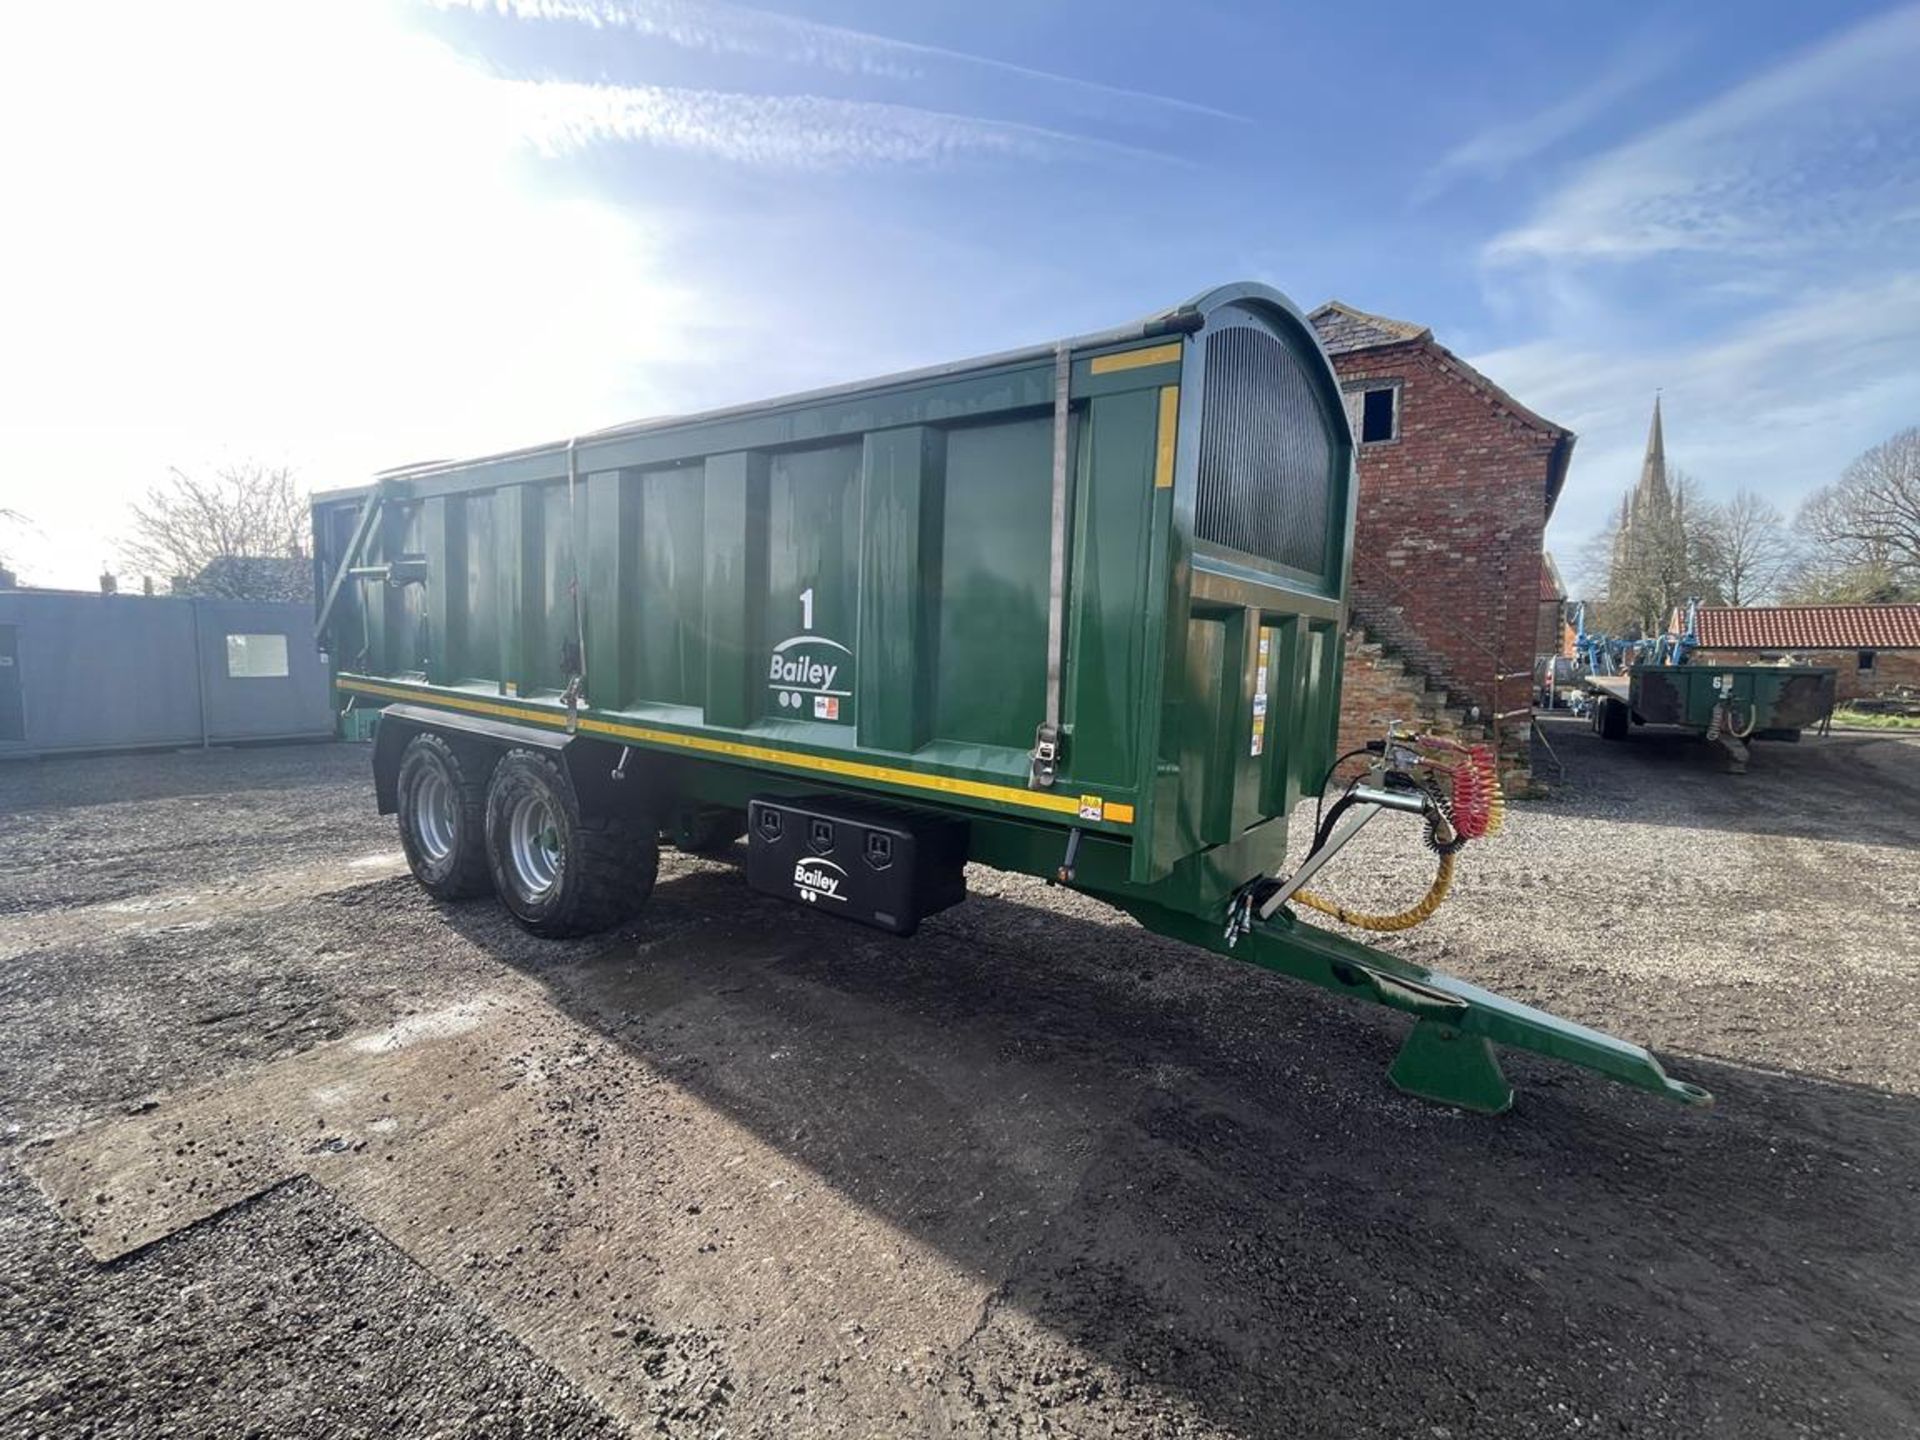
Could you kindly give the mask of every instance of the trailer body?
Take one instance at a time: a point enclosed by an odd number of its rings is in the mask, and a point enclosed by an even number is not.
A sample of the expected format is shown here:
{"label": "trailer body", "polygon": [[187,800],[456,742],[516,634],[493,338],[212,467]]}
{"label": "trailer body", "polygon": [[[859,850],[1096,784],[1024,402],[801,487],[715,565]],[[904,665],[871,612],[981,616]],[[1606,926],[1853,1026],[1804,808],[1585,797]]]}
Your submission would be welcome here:
{"label": "trailer body", "polygon": [[1750,740],[1798,740],[1801,730],[1819,725],[1830,716],[1835,704],[1836,672],[1830,667],[1682,664],[1637,664],[1618,676],[1589,676],[1586,684],[1596,700],[1591,713],[1594,729],[1606,739],[1626,739],[1634,726],[1661,726],[1688,729],[1720,745],[1732,770],[1742,772],[1748,761]]}
{"label": "trailer body", "polygon": [[1831,713],[1835,699],[1835,670],[1821,667],[1684,665],[1670,666],[1635,666],[1629,671],[1631,707],[1641,723],[1684,726],[1704,732],[1713,724],[1716,710],[1731,709],[1738,728],[1756,733],[1796,731],[1815,725]]}
{"label": "trailer body", "polygon": [[[412,467],[314,501],[321,640],[353,705],[386,707],[373,748],[381,808],[401,804],[403,751],[422,733],[444,737],[460,785],[514,748],[551,757],[583,815],[641,816],[687,844],[738,831],[749,811],[823,828],[820,854],[846,869],[897,816],[894,842],[955,872],[889,892],[950,900],[962,860],[1043,876],[1101,895],[1154,928],[1218,948],[1234,897],[1285,862],[1288,812],[1322,785],[1334,755],[1355,498],[1353,446],[1335,374],[1305,317],[1276,291],[1241,283],[1117,331],[758,405],[610,430],[475,461]],[[1423,1027],[1394,1076],[1407,1088],[1487,1109],[1502,1091],[1492,1040],[1572,1057],[1677,1099],[1699,1100],[1637,1048],[1510,1003],[1282,915],[1239,938],[1239,956],[1414,1013]],[[861,911],[912,927],[867,895]],[[805,902],[828,895],[818,866]]]}
{"label": "trailer body", "polygon": [[[823,785],[964,811],[996,859],[1052,874],[1071,828],[1083,830],[1079,868],[1091,883],[1202,910],[1285,852],[1287,814],[1333,757],[1353,498],[1351,445],[1336,384],[1311,328],[1287,303],[1252,286],[1211,294],[1178,330],[1070,351],[1056,771],[1051,786],[1030,784],[1037,730],[1047,721],[1057,353],[1052,347],[842,392],[620,431],[470,464],[429,467],[393,476],[358,566],[410,565],[422,582],[349,587],[337,601],[326,638],[345,692],[375,702],[409,701],[566,730],[677,762],[661,782],[676,802],[743,807],[753,793],[804,794]],[[320,569],[330,581],[372,491],[321,496],[315,516]]]}

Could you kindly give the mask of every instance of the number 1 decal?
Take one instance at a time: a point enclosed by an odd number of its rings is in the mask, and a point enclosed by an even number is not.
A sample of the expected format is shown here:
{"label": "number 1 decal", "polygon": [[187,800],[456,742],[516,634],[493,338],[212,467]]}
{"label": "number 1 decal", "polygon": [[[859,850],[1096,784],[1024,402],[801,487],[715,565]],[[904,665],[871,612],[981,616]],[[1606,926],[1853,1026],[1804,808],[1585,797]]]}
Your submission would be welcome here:
{"label": "number 1 decal", "polygon": [[853,724],[853,651],[847,644],[815,630],[815,587],[809,586],[798,593],[802,631],[774,644],[769,657],[768,682],[775,709],[770,718],[804,718],[836,724]]}

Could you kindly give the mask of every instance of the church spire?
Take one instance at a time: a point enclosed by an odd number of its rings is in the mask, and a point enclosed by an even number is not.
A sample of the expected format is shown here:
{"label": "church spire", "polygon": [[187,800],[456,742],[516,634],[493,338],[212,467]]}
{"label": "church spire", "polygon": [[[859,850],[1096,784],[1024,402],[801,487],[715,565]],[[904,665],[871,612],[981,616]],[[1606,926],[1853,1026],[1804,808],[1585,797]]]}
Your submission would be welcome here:
{"label": "church spire", "polygon": [[1665,456],[1660,395],[1657,391],[1636,499],[1644,503],[1658,496],[1657,504],[1663,512],[1670,497]]}

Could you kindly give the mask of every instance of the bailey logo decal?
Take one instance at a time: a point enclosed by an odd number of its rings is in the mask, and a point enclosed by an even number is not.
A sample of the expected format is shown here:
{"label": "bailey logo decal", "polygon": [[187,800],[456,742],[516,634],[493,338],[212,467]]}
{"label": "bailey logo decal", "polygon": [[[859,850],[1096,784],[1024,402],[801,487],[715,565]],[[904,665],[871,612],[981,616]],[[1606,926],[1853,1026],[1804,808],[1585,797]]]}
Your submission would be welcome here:
{"label": "bailey logo decal", "polygon": [[793,881],[800,900],[815,904],[821,897],[847,904],[847,897],[840,892],[846,878],[846,871],[835,863],[820,857],[805,857],[795,863]]}
{"label": "bailey logo decal", "polygon": [[767,686],[772,693],[774,718],[808,718],[835,723],[852,722],[852,685],[854,654],[849,646],[814,630],[814,590],[810,586],[799,595],[803,631],[772,646]]}

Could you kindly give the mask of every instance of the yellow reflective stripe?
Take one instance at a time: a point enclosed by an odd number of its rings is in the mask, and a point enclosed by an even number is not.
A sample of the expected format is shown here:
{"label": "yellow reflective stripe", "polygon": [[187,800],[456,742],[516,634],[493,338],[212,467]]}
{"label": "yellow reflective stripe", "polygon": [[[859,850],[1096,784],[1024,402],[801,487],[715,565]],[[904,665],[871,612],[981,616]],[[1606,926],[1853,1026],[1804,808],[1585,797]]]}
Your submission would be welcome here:
{"label": "yellow reflective stripe", "polygon": [[835,758],[809,755],[741,742],[655,730],[651,728],[583,718],[580,730],[653,744],[668,745],[731,758],[760,761],[844,776],[1078,815],[1080,805],[1076,798],[951,777],[939,776]]}
{"label": "yellow reflective stripe", "polygon": [[[740,759],[752,760],[941,793],[984,799],[1079,817],[1080,798],[823,756],[817,756],[706,736],[686,734],[582,716],[577,724],[580,732]],[[539,712],[428,688],[415,689],[343,678],[337,682],[342,690],[402,700],[421,700],[459,710],[565,728],[565,714]],[[1133,805],[1115,802],[1104,806],[1105,819],[1116,824],[1132,824]]]}
{"label": "yellow reflective stripe", "polygon": [[564,728],[567,718],[561,713],[545,714],[518,706],[497,704],[457,694],[425,688],[406,688],[343,678],[336,683],[343,690],[402,700],[426,699],[449,708]]}
{"label": "yellow reflective stripe", "polygon": [[1154,488],[1169,488],[1173,485],[1174,477],[1179,398],[1179,386],[1164,386],[1160,391],[1154,479]]}
{"label": "yellow reflective stripe", "polygon": [[1144,367],[1178,362],[1181,357],[1181,344],[1177,342],[1099,356],[1090,360],[1090,374],[1100,375]]}

